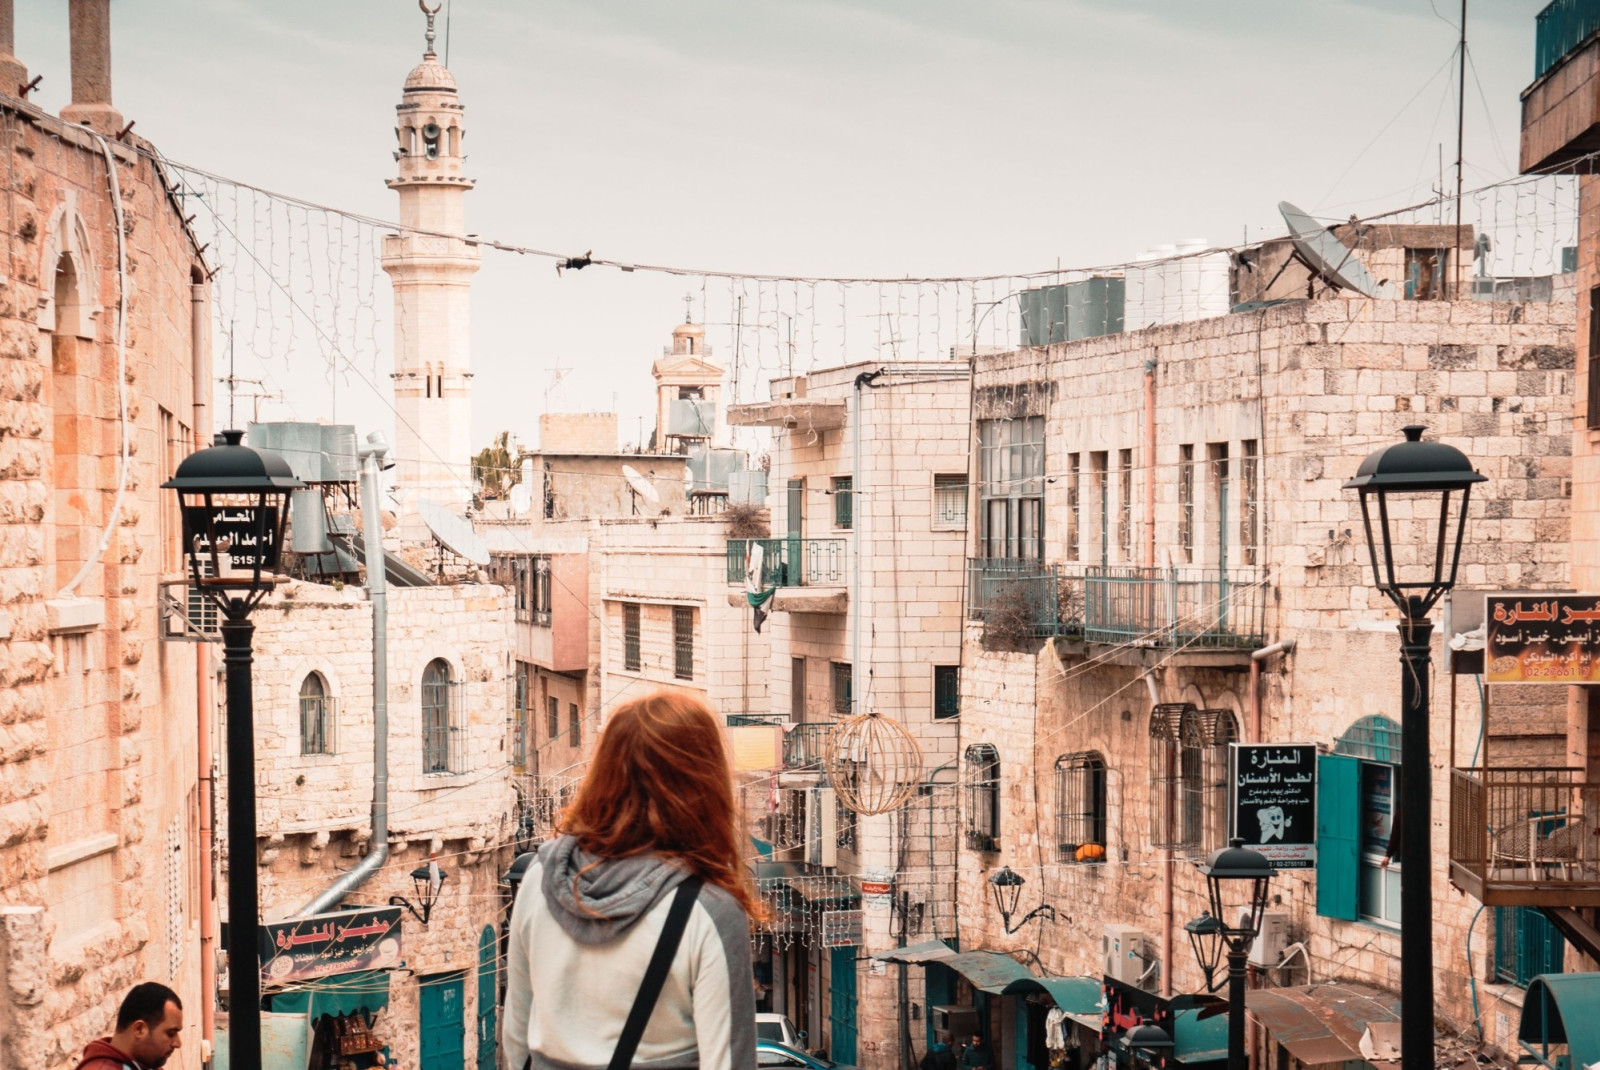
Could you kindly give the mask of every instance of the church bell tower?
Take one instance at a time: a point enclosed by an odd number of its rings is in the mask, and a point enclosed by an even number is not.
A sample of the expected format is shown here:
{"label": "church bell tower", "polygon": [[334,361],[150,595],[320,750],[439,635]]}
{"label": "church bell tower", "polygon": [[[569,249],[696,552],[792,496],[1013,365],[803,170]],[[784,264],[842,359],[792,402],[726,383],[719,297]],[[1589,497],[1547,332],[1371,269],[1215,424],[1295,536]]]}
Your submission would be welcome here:
{"label": "church bell tower", "polygon": [[464,113],[454,76],[436,57],[434,20],[439,8],[420,4],[428,17],[423,60],[406,77],[397,111],[397,175],[386,184],[398,193],[401,233],[385,236],[381,267],[391,278],[395,304],[393,393],[396,418],[394,457],[402,517],[414,515],[419,498],[459,508],[470,498],[471,345],[470,340],[470,286],[480,260],[478,248],[465,239],[464,199],[475,183],[463,173]]}

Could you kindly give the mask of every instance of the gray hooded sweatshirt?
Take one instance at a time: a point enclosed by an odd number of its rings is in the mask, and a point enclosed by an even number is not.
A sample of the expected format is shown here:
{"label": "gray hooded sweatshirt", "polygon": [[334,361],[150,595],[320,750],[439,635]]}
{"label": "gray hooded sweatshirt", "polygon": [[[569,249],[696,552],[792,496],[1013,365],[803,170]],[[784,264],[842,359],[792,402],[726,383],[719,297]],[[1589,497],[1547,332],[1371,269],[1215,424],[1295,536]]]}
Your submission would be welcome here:
{"label": "gray hooded sweatshirt", "polygon": [[[582,851],[570,836],[547,842],[526,874],[512,914],[502,1038],[509,1066],[518,1070],[531,1058],[533,1070],[605,1070],[662,931],[675,887],[685,879],[684,871],[653,855],[603,861]],[[657,1069],[699,1067],[703,1070],[754,1070],[756,1064],[753,985],[747,916],[727,891],[706,883],[701,890],[666,982],[633,1060],[633,1067]]]}

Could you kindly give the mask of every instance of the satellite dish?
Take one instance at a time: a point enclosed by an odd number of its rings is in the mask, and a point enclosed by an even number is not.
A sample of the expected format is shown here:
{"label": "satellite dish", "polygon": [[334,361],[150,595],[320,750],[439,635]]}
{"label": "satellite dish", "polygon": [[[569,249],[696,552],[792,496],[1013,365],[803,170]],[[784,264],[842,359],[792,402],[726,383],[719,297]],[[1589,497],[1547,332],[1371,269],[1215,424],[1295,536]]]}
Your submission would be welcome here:
{"label": "satellite dish", "polygon": [[629,465],[622,465],[622,474],[632,489],[647,501],[653,504],[659,504],[660,496],[650,481]]}
{"label": "satellite dish", "polygon": [[456,515],[438,503],[430,500],[419,500],[417,504],[418,513],[434,538],[446,549],[470,563],[484,567],[491,563],[487,545],[464,518]]}
{"label": "satellite dish", "polygon": [[532,496],[533,462],[531,458],[525,458],[521,464],[519,482],[511,488],[510,499],[513,509],[517,515],[524,515],[528,513],[532,504]]}
{"label": "satellite dish", "polygon": [[1347,289],[1368,297],[1378,296],[1379,284],[1373,280],[1353,251],[1337,239],[1331,232],[1302,210],[1284,200],[1278,207],[1290,231],[1291,240],[1300,259],[1327,284],[1338,289]]}

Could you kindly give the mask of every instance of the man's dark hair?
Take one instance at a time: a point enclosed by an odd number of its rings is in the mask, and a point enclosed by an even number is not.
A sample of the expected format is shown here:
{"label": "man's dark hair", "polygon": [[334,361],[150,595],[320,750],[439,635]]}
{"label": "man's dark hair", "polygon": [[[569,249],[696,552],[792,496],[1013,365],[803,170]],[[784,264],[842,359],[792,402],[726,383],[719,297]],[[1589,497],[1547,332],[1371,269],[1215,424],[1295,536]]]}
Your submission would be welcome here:
{"label": "man's dark hair", "polygon": [[138,1021],[143,1021],[152,1029],[157,1028],[165,1017],[165,1006],[170,1002],[182,1011],[182,1002],[173,990],[157,982],[144,982],[133,987],[121,1003],[116,1020],[116,1030],[120,1032],[129,1028]]}

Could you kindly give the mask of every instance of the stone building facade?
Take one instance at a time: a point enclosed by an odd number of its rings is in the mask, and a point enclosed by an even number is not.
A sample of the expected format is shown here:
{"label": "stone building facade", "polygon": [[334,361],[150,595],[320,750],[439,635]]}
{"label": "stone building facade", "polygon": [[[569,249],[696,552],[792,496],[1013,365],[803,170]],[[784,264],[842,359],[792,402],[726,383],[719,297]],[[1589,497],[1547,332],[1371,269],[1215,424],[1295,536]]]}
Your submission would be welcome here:
{"label": "stone building facade", "polygon": [[[1415,422],[1464,451],[1489,481],[1475,490],[1458,587],[1434,645],[1434,943],[1439,1014],[1455,1029],[1477,1024],[1490,1042],[1511,1050],[1522,990],[1492,975],[1496,920],[1449,883],[1451,765],[1467,767],[1486,745],[1504,765],[1567,765],[1567,697],[1557,689],[1497,685],[1485,706],[1472,676],[1452,677],[1446,639],[1482,619],[1481,592],[1567,586],[1571,448],[1565,424],[1574,360],[1571,298],[1545,304],[1324,299],[975,360],[972,556],[1001,582],[974,589],[962,679],[961,949],[1032,950],[1046,974],[1100,978],[1106,972],[1162,995],[1200,990],[1202,978],[1181,926],[1206,908],[1204,883],[1191,863],[1226,842],[1226,746],[1230,741],[1308,743],[1362,771],[1357,794],[1334,795],[1325,771],[1317,826],[1330,858],[1316,870],[1281,870],[1271,889],[1295,953],[1257,970],[1259,987],[1346,980],[1393,991],[1399,986],[1398,873],[1361,823],[1391,805],[1398,751],[1399,675],[1393,610],[1373,588],[1358,503],[1342,486],[1363,458]],[[1038,1032],[1021,999],[989,1001],[1003,1066],[1037,1065]],[[987,880],[1004,865],[1026,878],[1020,910],[1048,902],[1057,917],[1005,934]],[[1349,873],[1333,865],[1333,836],[1360,840]],[[1257,1059],[1276,1058],[1270,1036],[1255,1032]],[[1031,627],[1017,634],[1014,601]]]}
{"label": "stone building facade", "polygon": [[12,4],[0,3],[0,148],[5,158],[6,237],[0,302],[0,777],[0,1067],[50,1068],[71,1065],[88,1039],[107,1034],[125,989],[146,978],[170,984],[191,1007],[178,1066],[199,1066],[206,987],[201,974],[203,868],[199,705],[213,669],[205,646],[163,642],[162,584],[181,572],[176,500],[158,486],[211,430],[208,412],[207,271],[150,145],[131,133],[111,102],[108,5],[71,4],[73,103],[58,120],[14,95],[29,75],[12,53]]}

